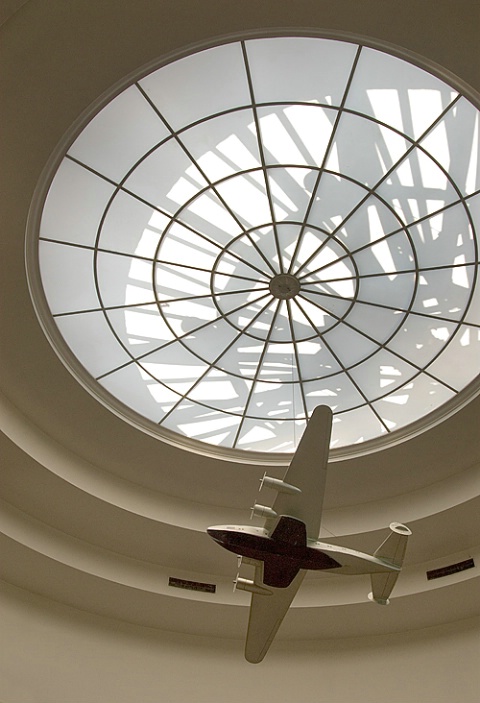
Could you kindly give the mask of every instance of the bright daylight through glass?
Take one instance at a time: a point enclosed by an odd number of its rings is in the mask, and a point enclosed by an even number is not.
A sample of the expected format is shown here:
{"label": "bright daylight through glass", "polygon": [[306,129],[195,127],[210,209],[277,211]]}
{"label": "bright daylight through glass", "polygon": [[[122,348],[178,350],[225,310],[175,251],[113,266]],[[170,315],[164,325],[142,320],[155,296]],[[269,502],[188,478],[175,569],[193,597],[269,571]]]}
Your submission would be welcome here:
{"label": "bright daylight through glass", "polygon": [[139,423],[227,449],[292,452],[315,405],[328,403],[334,412],[332,448],[360,443],[409,425],[458,396],[480,372],[480,305],[477,281],[477,230],[480,220],[479,111],[466,97],[430,73],[387,53],[351,42],[310,37],[277,37],[232,42],[199,52],[158,69],[126,88],[94,117],[69,148],[53,178],[44,206],[39,235],[40,272],[45,296],[58,331],[88,373],[90,386],[96,384],[135,413]]}

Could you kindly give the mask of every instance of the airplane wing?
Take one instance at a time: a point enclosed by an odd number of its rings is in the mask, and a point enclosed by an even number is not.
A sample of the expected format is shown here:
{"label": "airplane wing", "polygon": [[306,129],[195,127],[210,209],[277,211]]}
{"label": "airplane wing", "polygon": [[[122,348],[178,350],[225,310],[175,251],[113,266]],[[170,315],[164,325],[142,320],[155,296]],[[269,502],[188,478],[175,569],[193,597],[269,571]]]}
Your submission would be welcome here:
{"label": "airplane wing", "polygon": [[[296,452],[285,475],[284,482],[297,487],[302,493],[291,493],[279,492],[272,508],[280,516],[285,515],[297,518],[306,524],[307,538],[317,539],[319,535],[325,486],[332,421],[332,412],[328,406],[318,406],[311,416]],[[268,587],[272,595],[252,593],[250,612],[245,651],[245,658],[252,663],[259,663],[265,656],[304,578],[306,571],[301,569],[287,588]],[[263,585],[263,562],[258,562],[255,567],[254,583]],[[278,518],[266,518],[265,526],[271,533],[277,524]]]}
{"label": "airplane wing", "polygon": [[[288,588],[268,588],[272,591],[272,595],[264,595],[252,594],[249,620],[245,651],[245,659],[251,663],[258,663],[262,661],[266,654],[302,582],[306,571],[301,569]],[[262,565],[255,568],[255,582],[262,584]]]}
{"label": "airplane wing", "polygon": [[[285,482],[295,486],[301,490],[301,494],[278,493],[277,497],[272,507],[278,515],[287,515],[298,519],[305,523],[308,538],[317,540],[319,536],[326,479],[328,458],[332,423],[332,410],[327,406],[318,406],[314,410],[284,478]],[[270,531],[274,528],[277,518],[268,518],[264,526]]]}

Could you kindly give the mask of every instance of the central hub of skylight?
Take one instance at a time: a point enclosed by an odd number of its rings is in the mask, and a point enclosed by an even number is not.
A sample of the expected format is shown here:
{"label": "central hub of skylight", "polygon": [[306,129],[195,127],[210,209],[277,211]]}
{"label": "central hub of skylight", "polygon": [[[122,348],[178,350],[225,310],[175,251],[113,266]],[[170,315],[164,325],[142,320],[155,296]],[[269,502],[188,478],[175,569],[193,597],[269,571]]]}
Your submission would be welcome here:
{"label": "central hub of skylight", "polygon": [[300,292],[301,286],[299,279],[294,275],[287,273],[279,273],[270,280],[269,289],[273,296],[281,300],[288,300],[295,297]]}
{"label": "central hub of skylight", "polygon": [[168,63],[132,82],[105,105],[70,143],[48,188],[40,225],[30,238],[30,280],[44,328],[68,365],[90,391],[124,418],[171,441],[202,442],[228,450],[293,451],[316,404],[329,404],[334,411],[333,449],[416,430],[448,413],[476,391],[480,364],[480,299],[477,283],[477,230],[480,220],[479,111],[469,98],[430,72],[360,42],[298,36],[233,40]]}

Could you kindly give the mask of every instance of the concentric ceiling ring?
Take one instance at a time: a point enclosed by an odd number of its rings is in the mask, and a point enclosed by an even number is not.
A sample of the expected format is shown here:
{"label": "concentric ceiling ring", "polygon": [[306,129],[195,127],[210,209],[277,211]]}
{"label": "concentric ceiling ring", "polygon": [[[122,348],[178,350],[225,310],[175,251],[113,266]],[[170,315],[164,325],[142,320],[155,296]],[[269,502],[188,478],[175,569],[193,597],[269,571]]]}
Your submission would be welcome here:
{"label": "concentric ceiling ring", "polygon": [[292,452],[315,405],[326,402],[334,410],[333,447],[344,447],[391,434],[434,412],[459,403],[480,372],[480,315],[477,290],[478,230],[480,215],[479,111],[471,101],[439,78],[399,58],[356,42],[303,36],[247,39],[225,43],[160,67],[123,90],[90,121],[68,149],[53,178],[45,202],[38,236],[39,266],[44,293],[54,323],[44,320],[51,339],[65,342],[87,371],[82,380],[108,404],[124,404],[140,426],[170,432],[228,449]]}

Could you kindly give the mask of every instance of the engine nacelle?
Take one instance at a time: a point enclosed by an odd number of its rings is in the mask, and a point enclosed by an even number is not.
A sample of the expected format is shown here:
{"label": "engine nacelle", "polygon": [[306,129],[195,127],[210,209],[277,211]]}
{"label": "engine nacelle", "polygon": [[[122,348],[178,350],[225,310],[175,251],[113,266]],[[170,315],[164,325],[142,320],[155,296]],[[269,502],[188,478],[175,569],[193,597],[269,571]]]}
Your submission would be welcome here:
{"label": "engine nacelle", "polygon": [[252,579],[247,579],[237,576],[234,582],[235,589],[247,591],[259,595],[272,595],[272,591],[256,583]]}
{"label": "engine nacelle", "polygon": [[280,479],[268,476],[266,472],[261,480],[260,487],[260,491],[264,486],[272,488],[281,493],[285,493],[295,495],[301,493],[301,489],[291,484],[289,484]]}
{"label": "engine nacelle", "polygon": [[279,515],[271,508],[267,506],[261,504],[255,503],[251,509],[252,511],[252,517],[254,516],[258,517],[275,518]]}

